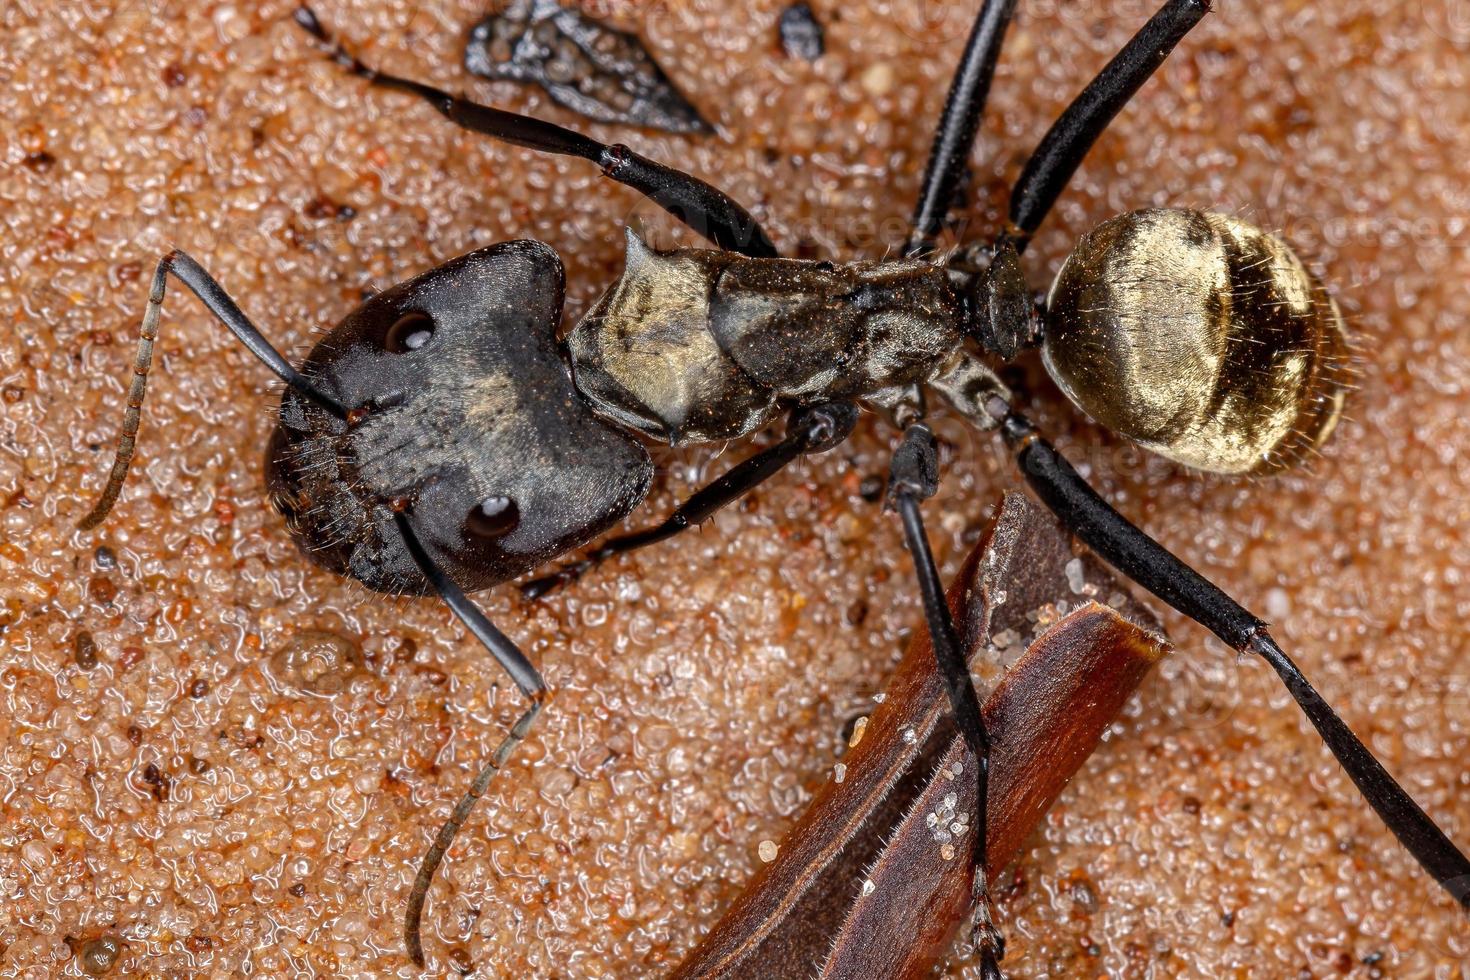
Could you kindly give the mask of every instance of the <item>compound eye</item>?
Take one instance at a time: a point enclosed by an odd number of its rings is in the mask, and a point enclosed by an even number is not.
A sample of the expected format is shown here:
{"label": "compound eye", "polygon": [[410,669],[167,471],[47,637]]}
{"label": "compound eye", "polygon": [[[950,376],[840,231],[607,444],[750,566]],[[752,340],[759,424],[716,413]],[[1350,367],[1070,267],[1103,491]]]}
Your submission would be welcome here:
{"label": "compound eye", "polygon": [[432,316],[415,310],[402,315],[389,329],[385,335],[383,345],[385,350],[391,353],[400,354],[418,350],[426,345],[435,333],[435,326]]}
{"label": "compound eye", "polygon": [[491,496],[482,501],[470,511],[465,523],[465,531],[471,537],[483,540],[491,540],[499,538],[515,530],[520,522],[519,507],[513,499],[505,496]]}

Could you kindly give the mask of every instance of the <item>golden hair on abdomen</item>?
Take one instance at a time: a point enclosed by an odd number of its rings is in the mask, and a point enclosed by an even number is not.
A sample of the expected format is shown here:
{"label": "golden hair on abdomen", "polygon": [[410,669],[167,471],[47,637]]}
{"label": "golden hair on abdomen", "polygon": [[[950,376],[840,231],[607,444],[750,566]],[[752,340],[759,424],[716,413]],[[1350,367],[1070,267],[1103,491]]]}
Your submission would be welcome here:
{"label": "golden hair on abdomen", "polygon": [[1198,469],[1226,473],[1263,473],[1287,467],[1310,455],[1329,437],[1338,420],[1350,374],[1348,337],[1337,305],[1282,239],[1231,216],[1188,210],[1136,211],[1108,220],[1084,237],[1060,270],[1049,294],[1043,358],[1049,373],[1071,400],[1094,420],[1156,452]]}

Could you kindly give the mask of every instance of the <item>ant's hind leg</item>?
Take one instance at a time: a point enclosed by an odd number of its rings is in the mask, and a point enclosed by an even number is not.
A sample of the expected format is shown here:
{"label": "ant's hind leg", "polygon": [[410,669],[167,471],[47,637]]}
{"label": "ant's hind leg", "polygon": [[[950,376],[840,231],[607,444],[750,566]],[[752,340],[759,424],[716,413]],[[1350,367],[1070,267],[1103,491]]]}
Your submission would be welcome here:
{"label": "ant's hind leg", "polygon": [[658,525],[609,539],[577,561],[565,565],[550,574],[522,583],[520,589],[526,598],[534,600],[575,579],[609,558],[666,540],[704,521],[802,456],[825,452],[846,440],[856,425],[858,410],[854,404],[847,402],[831,402],[794,412],[781,442],[746,459],[694,494],[667,519]]}
{"label": "ant's hind leg", "polygon": [[1112,508],[1037,431],[1029,420],[997,397],[988,407],[1033,491],[1072,533],[1124,574],[1185,615],[1206,627],[1237,652],[1258,654],[1271,666],[1370,805],[1418,862],[1457,902],[1470,911],[1470,861],[1385,769],[1313,687],[1268,632],[1266,624]]}
{"label": "ant's hind leg", "polygon": [[956,724],[976,761],[979,786],[975,821],[976,831],[972,892],[976,907],[974,939],[985,980],[1000,980],[999,964],[1005,945],[996,924],[987,879],[987,833],[990,745],[978,696],[953,621],[922,519],[920,504],[938,491],[938,456],[935,436],[922,421],[907,427],[891,465],[885,507],[897,511],[903,523],[906,544],[914,562],[934,656],[947,692]]}
{"label": "ant's hind leg", "polygon": [[296,23],[326,46],[335,62],[375,85],[423,98],[456,126],[534,150],[579,157],[599,165],[604,175],[639,191],[682,222],[723,249],[755,257],[777,257],[777,251],[762,227],[742,206],[720,190],[680,170],[653,161],[620,144],[607,144],[557,124],[474,102],[420,82],[377,71],[351,54],[327,32],[310,8],[302,5],[295,13]]}

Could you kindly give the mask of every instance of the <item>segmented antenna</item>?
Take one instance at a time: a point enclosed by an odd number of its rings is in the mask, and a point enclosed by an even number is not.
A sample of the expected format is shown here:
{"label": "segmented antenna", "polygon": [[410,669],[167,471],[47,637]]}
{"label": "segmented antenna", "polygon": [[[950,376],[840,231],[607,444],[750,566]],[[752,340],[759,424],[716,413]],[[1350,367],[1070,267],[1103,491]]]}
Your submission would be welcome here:
{"label": "segmented antenna", "polygon": [[154,273],[140,333],[121,431],[113,465],[106,485],[94,508],[78,524],[79,530],[90,531],[104,521],[119,497],[133,458],[154,347],[158,331],[168,275],[173,274],[263,363],[298,393],[339,419],[346,419],[346,410],[306,380],[260,333],[218,283],[196,262],[181,250],[173,250],[160,260]]}
{"label": "segmented antenna", "polygon": [[77,525],[81,531],[91,531],[107,517],[120,494],[134,454],[149,370],[151,366],[154,342],[158,331],[169,256],[160,263],[155,273],[142,325],[119,439],[114,460],[106,486],[93,508]]}
{"label": "segmented antenna", "polygon": [[545,704],[545,700],[535,700],[516,722],[509,733],[498,745],[490,761],[481,770],[448,819],[441,827],[432,846],[426,854],[417,873],[408,901],[404,925],[404,937],[407,950],[414,963],[421,967],[426,964],[421,941],[421,919],[428,892],[437,869],[474,805],[479,800],[516,746],[523,740]]}
{"label": "segmented antenna", "polygon": [[437,869],[474,805],[485,792],[512,752],[524,739],[551,695],[540,674],[514,643],[502,633],[435,563],[418,538],[406,513],[395,509],[395,520],[409,553],[431,585],[455,615],[485,647],[507,672],[531,704],[515,723],[440,829],[432,846],[423,859],[408,900],[404,924],[405,945],[412,960],[421,967],[425,964],[421,939],[421,919],[428,892]]}

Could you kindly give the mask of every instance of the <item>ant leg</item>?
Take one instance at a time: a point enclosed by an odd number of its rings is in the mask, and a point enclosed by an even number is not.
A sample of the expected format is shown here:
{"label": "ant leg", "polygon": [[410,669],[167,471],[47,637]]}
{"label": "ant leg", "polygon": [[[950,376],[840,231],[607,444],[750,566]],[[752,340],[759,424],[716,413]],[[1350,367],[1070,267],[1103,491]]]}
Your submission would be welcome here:
{"label": "ant leg", "polygon": [[82,531],[91,531],[105,520],[120,495],[133,458],[154,347],[158,332],[168,276],[172,274],[190,290],[235,336],[258,359],[290,387],[337,418],[346,420],[346,410],[302,376],[262,335],[215,279],[185,252],[175,250],[168,253],[156,266],[142,323],[118,446],[107,484],[93,509],[77,525]]}
{"label": "ant leg", "polygon": [[940,674],[944,679],[955,721],[976,761],[979,783],[972,892],[977,911],[974,938],[986,980],[1000,980],[999,962],[1004,952],[1003,938],[996,925],[987,880],[987,831],[990,746],[979,699],[961,647],[922,520],[920,504],[938,491],[938,456],[935,438],[928,426],[919,421],[907,427],[891,465],[885,507],[899,512],[918,578],[931,644]]}
{"label": "ant leg", "polygon": [[473,806],[485,792],[493,778],[504,766],[509,755],[526,736],[548,700],[549,692],[540,674],[525,656],[434,563],[415,534],[407,516],[400,512],[393,515],[400,533],[414,561],[453,613],[493,656],[531,703],[501,742],[439,831],[433,844],[422,861],[408,900],[404,926],[405,943],[411,959],[421,968],[425,962],[421,941],[421,916],[434,874]]}
{"label": "ant leg", "polygon": [[846,440],[856,424],[859,411],[851,402],[831,402],[796,411],[791,416],[786,434],[780,442],[746,459],[694,494],[661,524],[609,539],[581,559],[563,566],[556,571],[519,585],[524,597],[534,600],[575,579],[609,558],[666,540],[706,520],[719,510],[769,478],[799,457],[824,452]]}
{"label": "ant leg", "polygon": [[1063,112],[1038,145],[1013,187],[1010,205],[1010,226],[1006,232],[1022,251],[1093,144],[1127,102],[1154,73],[1180,40],[1210,11],[1212,0],[1169,0],[1161,8]]}
{"label": "ant leg", "polygon": [[1169,605],[1203,625],[1238,652],[1258,654],[1271,666],[1371,806],[1420,864],[1457,902],[1470,911],[1470,861],[1400,786],[1312,686],[1267,631],[1267,625],[1113,509],[1037,431],[1031,422],[997,397],[988,406],[1029,485],[1062,523],[1108,562]]}
{"label": "ant leg", "polygon": [[960,62],[953,76],[939,125],[933,140],[915,211],[911,223],[911,234],[903,254],[911,255],[932,250],[934,237],[947,214],[972,149],[1007,29],[1013,17],[1017,0],[986,0],[976,18]]}
{"label": "ant leg", "polygon": [[559,125],[454,96],[433,86],[378,71],[365,65],[330,36],[310,8],[302,5],[295,12],[296,23],[328,47],[330,56],[344,68],[378,86],[414,95],[424,100],[457,126],[533,150],[580,157],[598,165],[605,176],[635,189],[691,228],[723,249],[759,258],[777,257],[777,251],[760,225],[744,208],[720,190],[684,172],[650,160],[622,144],[607,144]]}

